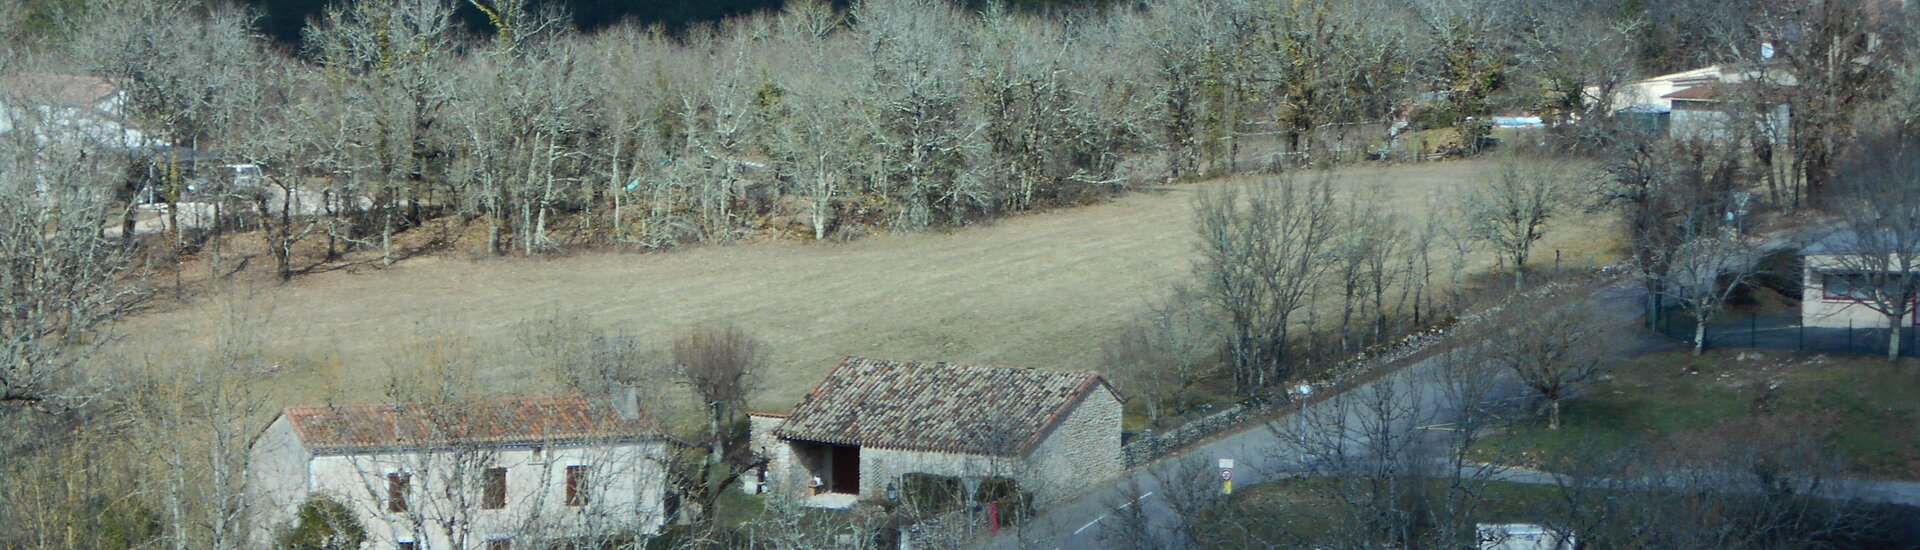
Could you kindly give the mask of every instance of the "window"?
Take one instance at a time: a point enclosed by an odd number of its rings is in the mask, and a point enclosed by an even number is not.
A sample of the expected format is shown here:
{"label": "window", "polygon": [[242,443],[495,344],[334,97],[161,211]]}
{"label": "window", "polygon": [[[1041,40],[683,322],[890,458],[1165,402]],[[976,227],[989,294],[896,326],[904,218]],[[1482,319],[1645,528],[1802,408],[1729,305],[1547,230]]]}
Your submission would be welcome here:
{"label": "window", "polygon": [[576,465],[566,467],[565,488],[565,506],[583,506],[589,503],[588,491],[589,487],[587,478],[590,467],[582,465]]}
{"label": "window", "polygon": [[486,550],[512,550],[512,544],[510,539],[494,539],[486,542]]}
{"label": "window", "polygon": [[1827,273],[1824,277],[1824,298],[1834,300],[1868,300],[1874,298],[1874,287],[1871,280],[1865,275],[1857,274]]}
{"label": "window", "polygon": [[402,541],[397,544],[399,550],[416,550],[418,546],[416,542],[410,541]]}
{"label": "window", "polygon": [[500,509],[505,507],[507,491],[507,469],[502,467],[484,469],[482,478],[483,492],[481,505],[483,509]]}
{"label": "window", "polygon": [[410,474],[401,472],[387,473],[387,511],[396,513],[409,511],[407,498],[410,486]]}

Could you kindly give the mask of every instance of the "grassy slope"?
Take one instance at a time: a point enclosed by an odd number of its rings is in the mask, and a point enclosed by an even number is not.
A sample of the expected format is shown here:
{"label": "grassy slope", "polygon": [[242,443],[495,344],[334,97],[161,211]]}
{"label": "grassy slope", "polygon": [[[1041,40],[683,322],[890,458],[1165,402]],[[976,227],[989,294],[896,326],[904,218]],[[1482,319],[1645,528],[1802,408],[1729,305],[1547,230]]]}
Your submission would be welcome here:
{"label": "grassy slope", "polygon": [[1565,410],[1567,427],[1558,431],[1547,430],[1542,420],[1525,421],[1514,427],[1510,442],[1537,459],[1575,448],[1587,437],[1610,446],[1655,442],[1689,431],[1709,429],[1718,422],[1764,412],[1793,415],[1835,414],[1832,442],[1847,455],[1852,470],[1859,475],[1920,480],[1920,362],[1907,359],[1894,366],[1877,357],[1824,356],[1768,351],[1758,354],[1736,350],[1715,350],[1696,358],[1684,352],[1670,352],[1641,358],[1612,370],[1613,379],[1595,384],[1586,396],[1570,402]]}
{"label": "grassy slope", "polygon": [[[386,269],[338,270],[301,277],[288,285],[245,283],[188,304],[170,304],[122,324],[122,340],[110,351],[122,364],[208,356],[226,340],[257,351],[261,363],[278,365],[270,379],[273,405],[378,399],[384,379],[415,372],[421,364],[446,361],[474,371],[479,379],[497,393],[536,393],[552,389],[541,371],[553,360],[528,353],[527,335],[546,322],[631,333],[658,347],[689,324],[715,320],[734,321],[767,341],[773,359],[754,407],[781,410],[794,404],[839,357],[846,354],[1013,364],[1068,369],[1095,369],[1101,340],[1130,314],[1174,283],[1190,279],[1191,203],[1197,185],[1135,193],[1106,204],[1026,215],[946,233],[884,234],[845,244],[777,242],[695,248],[662,254],[595,253],[536,260],[477,257],[457,251],[411,259]],[[1387,167],[1362,167],[1339,173],[1342,189],[1383,184],[1394,207],[1417,216],[1435,195],[1450,197],[1459,185],[1479,182],[1496,168],[1489,162],[1451,162]],[[1550,264],[1553,249],[1565,249],[1568,266],[1595,265],[1613,249],[1590,218],[1568,218],[1552,228],[1540,250]]]}

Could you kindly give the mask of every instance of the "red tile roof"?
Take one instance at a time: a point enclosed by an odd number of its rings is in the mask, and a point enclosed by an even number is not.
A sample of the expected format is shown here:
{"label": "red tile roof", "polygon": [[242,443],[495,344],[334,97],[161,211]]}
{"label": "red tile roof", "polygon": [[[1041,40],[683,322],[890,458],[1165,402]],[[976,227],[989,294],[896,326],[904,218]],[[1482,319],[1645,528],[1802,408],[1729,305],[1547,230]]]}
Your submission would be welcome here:
{"label": "red tile roof", "polygon": [[775,433],[784,438],[809,441],[897,449],[1008,456],[1024,454],[1072,405],[1097,388],[1113,391],[1099,374],[936,362],[894,361],[847,357],[798,405]]}
{"label": "red tile roof", "polygon": [[1706,101],[1718,100],[1718,94],[1715,86],[1710,84],[1690,87],[1664,95],[1663,98],[1672,99]]}
{"label": "red tile roof", "polygon": [[85,75],[30,73],[19,73],[0,78],[0,85],[13,94],[92,107],[118,90],[117,86],[104,79]]}
{"label": "red tile roof", "polygon": [[643,418],[625,419],[609,407],[594,404],[581,395],[476,400],[458,404],[434,404],[384,403],[288,408],[283,412],[302,444],[317,454],[441,446],[460,444],[504,445],[588,441],[638,440],[651,434]]}

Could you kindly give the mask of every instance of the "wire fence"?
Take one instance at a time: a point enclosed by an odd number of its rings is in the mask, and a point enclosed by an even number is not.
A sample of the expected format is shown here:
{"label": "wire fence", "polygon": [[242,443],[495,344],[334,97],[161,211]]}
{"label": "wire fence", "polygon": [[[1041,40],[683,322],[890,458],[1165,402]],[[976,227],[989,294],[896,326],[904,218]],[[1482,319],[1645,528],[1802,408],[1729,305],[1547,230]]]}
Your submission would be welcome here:
{"label": "wire fence", "polygon": [[[1854,326],[1850,323],[1848,328],[1807,327],[1799,314],[1746,314],[1730,313],[1716,316],[1708,322],[1705,332],[1706,348],[1744,348],[1788,350],[1808,352],[1885,356],[1889,345],[1889,329],[1883,326]],[[1693,317],[1677,309],[1667,309],[1655,318],[1651,328],[1657,332],[1680,341],[1691,343],[1695,335],[1696,326]],[[1910,329],[1901,333],[1900,356],[1920,357],[1920,350],[1916,349],[1916,335],[1920,330]]]}

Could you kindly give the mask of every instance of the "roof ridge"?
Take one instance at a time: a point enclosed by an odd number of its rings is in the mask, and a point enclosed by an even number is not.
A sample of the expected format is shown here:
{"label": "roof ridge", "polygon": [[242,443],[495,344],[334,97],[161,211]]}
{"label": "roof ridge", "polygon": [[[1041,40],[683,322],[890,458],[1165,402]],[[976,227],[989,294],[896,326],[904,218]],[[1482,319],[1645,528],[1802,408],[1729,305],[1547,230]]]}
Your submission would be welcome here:
{"label": "roof ridge", "polygon": [[495,403],[530,403],[544,401],[561,401],[575,399],[584,399],[588,396],[583,393],[568,393],[525,396],[492,396],[476,398],[465,401],[434,402],[410,401],[365,402],[321,405],[295,405],[285,407],[282,413],[351,410],[389,408],[399,406]]}

